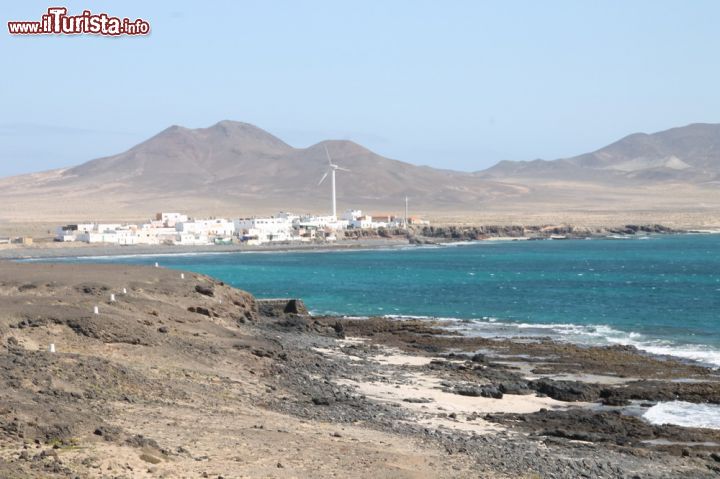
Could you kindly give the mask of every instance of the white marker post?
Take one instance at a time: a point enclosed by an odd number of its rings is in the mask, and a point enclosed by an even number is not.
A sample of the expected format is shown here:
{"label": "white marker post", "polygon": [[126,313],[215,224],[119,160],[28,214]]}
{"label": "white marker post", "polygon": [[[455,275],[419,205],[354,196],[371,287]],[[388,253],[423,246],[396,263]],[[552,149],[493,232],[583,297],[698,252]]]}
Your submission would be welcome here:
{"label": "white marker post", "polygon": [[181,279],[185,279],[185,277],[184,273],[181,273],[180,276]]}
{"label": "white marker post", "polygon": [[98,315],[99,313],[99,308],[98,306],[94,306],[93,314]]}
{"label": "white marker post", "polygon": [[55,349],[55,345],[56,344],[52,343],[49,346],[49,351],[50,353],[54,353],[56,352]]}
{"label": "white marker post", "polygon": [[159,263],[157,262],[156,261],[154,265],[156,269],[157,268],[159,267]]}
{"label": "white marker post", "polygon": [[127,294],[127,290],[126,288],[122,288],[124,289],[122,290],[124,295]]}
{"label": "white marker post", "polygon": [[110,297],[110,301],[113,302],[117,301],[116,300],[115,295],[114,293],[111,293]]}

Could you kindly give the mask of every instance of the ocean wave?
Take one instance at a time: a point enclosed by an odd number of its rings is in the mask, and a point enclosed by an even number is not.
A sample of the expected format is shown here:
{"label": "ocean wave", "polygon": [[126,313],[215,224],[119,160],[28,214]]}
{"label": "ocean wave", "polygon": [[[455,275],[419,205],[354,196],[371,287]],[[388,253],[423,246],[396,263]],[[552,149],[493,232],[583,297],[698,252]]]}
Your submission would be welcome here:
{"label": "ocean wave", "polygon": [[714,368],[720,368],[720,350],[709,345],[677,343],[666,339],[652,338],[637,332],[620,330],[607,325],[583,325],[571,323],[536,323],[501,321],[497,318],[487,317],[471,320],[458,318],[403,315],[385,315],[384,317],[395,319],[424,319],[451,323],[448,328],[465,334],[486,337],[549,337],[556,340],[578,344],[594,346],[621,345],[631,346],[648,353],[661,356],[670,356],[695,361]]}
{"label": "ocean wave", "polygon": [[667,424],[689,427],[720,429],[720,405],[714,404],[698,404],[681,401],[672,401],[668,402],[661,402],[650,408],[643,414],[643,418],[652,424],[658,425]]}
{"label": "ocean wave", "polygon": [[474,245],[483,244],[483,240],[467,240],[463,241],[455,241],[443,243],[438,244],[441,246],[451,247],[458,246],[467,246]]}

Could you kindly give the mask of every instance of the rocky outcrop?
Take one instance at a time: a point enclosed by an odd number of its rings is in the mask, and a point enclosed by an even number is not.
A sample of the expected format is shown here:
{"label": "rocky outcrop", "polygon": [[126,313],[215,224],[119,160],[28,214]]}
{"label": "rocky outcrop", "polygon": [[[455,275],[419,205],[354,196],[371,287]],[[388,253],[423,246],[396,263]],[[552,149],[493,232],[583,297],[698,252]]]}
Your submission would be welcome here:
{"label": "rocky outcrop", "polygon": [[[678,437],[682,437],[684,441],[698,443],[714,443],[720,440],[720,431],[711,429],[689,428],[667,425],[659,426],[653,425],[637,417],[622,414],[618,411],[595,411],[577,408],[561,411],[542,410],[532,414],[497,414],[485,416],[487,420],[504,424],[512,423],[537,435],[591,442],[608,442],[620,445],[638,445],[650,440],[669,439],[676,441]],[[680,444],[675,446],[678,456],[683,446]]]}
{"label": "rocky outcrop", "polygon": [[619,387],[603,389],[600,395],[604,403],[610,405],[620,405],[627,404],[632,400],[657,401],[672,401],[676,400],[697,403],[709,403],[720,404],[720,383],[716,382],[669,382],[647,381],[635,381]]}
{"label": "rocky outcrop", "polygon": [[539,393],[544,394],[554,399],[561,401],[572,402],[577,401],[592,402],[598,399],[600,392],[600,386],[594,384],[577,381],[559,381],[547,379],[540,379],[529,383],[530,387]]}
{"label": "rocky outcrop", "polygon": [[295,299],[284,298],[280,299],[257,299],[258,310],[261,315],[268,317],[282,317],[290,315],[296,315],[305,316],[309,314],[307,308],[301,299]]}

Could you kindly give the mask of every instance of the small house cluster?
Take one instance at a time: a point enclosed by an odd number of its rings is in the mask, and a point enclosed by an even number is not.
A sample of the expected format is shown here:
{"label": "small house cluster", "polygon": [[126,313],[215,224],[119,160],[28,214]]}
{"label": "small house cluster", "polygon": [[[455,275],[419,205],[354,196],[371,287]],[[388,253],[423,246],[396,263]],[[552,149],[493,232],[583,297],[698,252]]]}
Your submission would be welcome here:
{"label": "small house cluster", "polygon": [[[375,229],[401,227],[405,226],[405,220],[389,214],[375,215],[365,215],[359,210],[348,210],[339,217],[332,216],[297,215],[285,212],[269,217],[255,217],[230,220],[221,218],[194,219],[180,213],[158,213],[154,219],[142,224],[96,223],[83,223],[63,225],[57,228],[55,240],[61,242],[77,241],[89,243],[106,243],[122,245],[192,245],[229,244],[236,240],[252,245],[257,245],[275,242],[306,242],[318,240],[331,241],[336,240],[336,232],[347,229]],[[417,225],[420,220],[414,219]]]}
{"label": "small house cluster", "polygon": [[225,238],[230,239],[234,233],[234,226],[233,222],[223,219],[194,220],[183,214],[177,213],[158,213],[155,219],[143,224],[94,223],[81,223],[62,226],[57,229],[55,240],[63,242],[72,241],[77,241],[89,243],[108,243],[122,245],[151,245],[166,244],[189,245],[204,245],[216,242],[222,242]]}

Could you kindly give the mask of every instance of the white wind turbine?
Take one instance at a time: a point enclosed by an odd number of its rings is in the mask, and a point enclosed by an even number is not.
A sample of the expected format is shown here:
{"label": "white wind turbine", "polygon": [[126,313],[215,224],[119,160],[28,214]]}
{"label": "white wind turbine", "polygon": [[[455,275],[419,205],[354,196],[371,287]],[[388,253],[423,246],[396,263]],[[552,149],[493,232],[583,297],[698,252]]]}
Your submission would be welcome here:
{"label": "white wind turbine", "polygon": [[337,170],[345,171],[349,172],[350,170],[340,167],[337,165],[333,164],[327,148],[328,147],[324,146],[328,162],[328,169],[319,181],[318,185],[322,184],[329,174],[331,175],[332,193],[332,215],[335,219],[337,218],[336,203],[336,189],[335,174]]}

